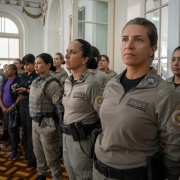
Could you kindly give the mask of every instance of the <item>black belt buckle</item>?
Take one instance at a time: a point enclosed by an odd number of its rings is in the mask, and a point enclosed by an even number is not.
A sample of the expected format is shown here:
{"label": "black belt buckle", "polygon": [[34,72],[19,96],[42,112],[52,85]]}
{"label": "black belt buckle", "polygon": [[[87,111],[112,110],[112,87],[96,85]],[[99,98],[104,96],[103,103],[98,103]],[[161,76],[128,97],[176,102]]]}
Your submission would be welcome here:
{"label": "black belt buckle", "polygon": [[99,162],[99,160],[97,160],[97,166],[99,173],[104,175],[104,176],[108,177],[108,173],[107,168],[106,166]]}

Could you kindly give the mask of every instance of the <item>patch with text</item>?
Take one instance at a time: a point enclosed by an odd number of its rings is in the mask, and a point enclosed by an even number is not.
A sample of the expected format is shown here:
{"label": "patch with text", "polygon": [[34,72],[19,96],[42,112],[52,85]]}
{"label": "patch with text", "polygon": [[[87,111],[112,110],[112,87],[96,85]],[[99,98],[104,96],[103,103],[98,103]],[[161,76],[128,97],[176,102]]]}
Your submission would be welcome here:
{"label": "patch with text", "polygon": [[73,98],[85,98],[85,92],[74,92]]}
{"label": "patch with text", "polygon": [[136,109],[138,109],[144,112],[146,112],[147,109],[149,105],[150,104],[144,101],[139,100],[131,98],[130,98],[126,104],[128,106],[132,107]]}

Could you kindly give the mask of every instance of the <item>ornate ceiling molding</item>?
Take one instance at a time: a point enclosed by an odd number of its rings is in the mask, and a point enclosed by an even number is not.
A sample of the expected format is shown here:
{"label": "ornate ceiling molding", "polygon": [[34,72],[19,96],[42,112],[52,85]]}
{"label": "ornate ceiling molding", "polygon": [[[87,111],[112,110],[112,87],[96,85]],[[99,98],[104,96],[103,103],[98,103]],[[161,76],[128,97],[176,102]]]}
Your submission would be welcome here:
{"label": "ornate ceiling molding", "polygon": [[41,1],[26,0],[0,0],[0,3],[9,5],[13,5],[25,7],[37,8],[41,8]]}
{"label": "ornate ceiling molding", "polygon": [[[43,25],[45,25],[45,17],[47,12],[48,4],[47,0],[35,0],[37,1],[29,0],[0,0],[0,3],[3,4],[10,5],[21,6],[22,8],[22,12],[24,13],[31,18],[35,19],[40,17],[43,16],[43,23],[44,21]],[[32,14],[28,12],[25,8],[25,7],[36,8],[37,8],[41,9],[41,13],[37,15]]]}

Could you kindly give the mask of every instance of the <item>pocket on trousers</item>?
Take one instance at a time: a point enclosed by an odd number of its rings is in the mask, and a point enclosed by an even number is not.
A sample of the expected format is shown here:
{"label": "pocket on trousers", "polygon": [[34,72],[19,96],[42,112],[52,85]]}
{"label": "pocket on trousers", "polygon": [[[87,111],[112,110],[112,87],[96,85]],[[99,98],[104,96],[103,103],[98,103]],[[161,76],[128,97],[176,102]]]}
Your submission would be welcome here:
{"label": "pocket on trousers", "polygon": [[80,157],[88,157],[89,159],[88,155],[90,147],[90,143],[91,139],[89,135],[86,140],[77,141],[76,143],[77,149],[78,152]]}
{"label": "pocket on trousers", "polygon": [[46,149],[48,150],[52,150],[57,148],[59,150],[60,149],[59,144],[60,143],[55,142],[57,143],[51,144],[46,144]]}
{"label": "pocket on trousers", "polygon": [[56,128],[54,120],[51,118],[43,118],[43,119],[40,126],[41,128],[40,133],[46,135],[44,136],[49,136],[47,135],[51,136],[55,134],[56,130]]}

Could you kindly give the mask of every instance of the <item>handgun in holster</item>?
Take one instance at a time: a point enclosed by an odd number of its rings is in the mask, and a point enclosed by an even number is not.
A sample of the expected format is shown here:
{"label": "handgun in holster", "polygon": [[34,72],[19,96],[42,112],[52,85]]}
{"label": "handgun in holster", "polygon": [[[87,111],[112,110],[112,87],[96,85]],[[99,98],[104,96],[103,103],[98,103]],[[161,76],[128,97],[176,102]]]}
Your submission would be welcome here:
{"label": "handgun in holster", "polygon": [[80,140],[86,140],[87,138],[83,125],[81,120],[80,122],[78,122],[76,123],[76,127],[78,134]]}
{"label": "handgun in holster", "polygon": [[56,123],[59,123],[59,117],[57,113],[53,112],[51,115],[51,116]]}
{"label": "handgun in holster", "polygon": [[74,140],[75,141],[79,141],[79,139],[78,134],[76,130],[75,123],[70,123],[72,124],[69,124],[70,129],[72,134],[72,136]]}
{"label": "handgun in holster", "polygon": [[38,125],[40,126],[42,121],[44,117],[45,116],[41,113],[37,113],[37,116],[39,124]]}
{"label": "handgun in holster", "polygon": [[58,114],[60,123],[63,123],[64,116],[64,112],[59,112]]}
{"label": "handgun in holster", "polygon": [[97,128],[93,130],[91,134],[91,144],[89,154],[89,158],[92,159],[93,159],[93,157],[95,153],[94,154],[95,149],[95,145],[97,137],[101,132],[102,130]]}
{"label": "handgun in holster", "polygon": [[163,154],[162,152],[158,152],[152,156],[148,156],[147,159],[147,172],[148,180],[163,180],[165,179],[165,175],[163,161]]}

